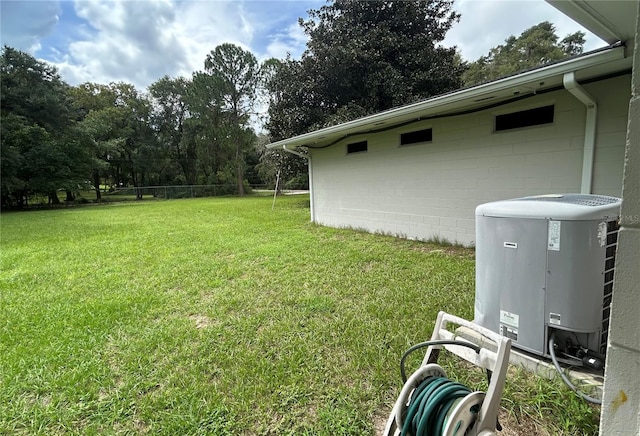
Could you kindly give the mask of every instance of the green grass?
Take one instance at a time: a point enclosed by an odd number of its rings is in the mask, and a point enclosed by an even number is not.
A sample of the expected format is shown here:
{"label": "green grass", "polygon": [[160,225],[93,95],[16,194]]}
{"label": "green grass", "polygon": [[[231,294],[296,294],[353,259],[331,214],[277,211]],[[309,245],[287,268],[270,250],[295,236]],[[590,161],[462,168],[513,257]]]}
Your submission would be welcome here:
{"label": "green grass", "polygon": [[[280,197],[273,212],[270,198],[218,198],[126,203],[1,215],[0,330],[0,434],[261,434],[373,435],[375,421],[385,420],[401,386],[397,362],[406,348],[429,337],[439,309],[469,319],[473,318],[474,252],[456,248],[441,249],[428,244],[353,231],[324,228],[309,223],[308,197]],[[552,433],[594,433],[598,415],[560,386],[520,372],[510,378],[503,403],[516,415],[538,417]],[[469,379],[468,369],[449,365],[449,377]],[[527,383],[534,386],[527,390],[519,389]]]}

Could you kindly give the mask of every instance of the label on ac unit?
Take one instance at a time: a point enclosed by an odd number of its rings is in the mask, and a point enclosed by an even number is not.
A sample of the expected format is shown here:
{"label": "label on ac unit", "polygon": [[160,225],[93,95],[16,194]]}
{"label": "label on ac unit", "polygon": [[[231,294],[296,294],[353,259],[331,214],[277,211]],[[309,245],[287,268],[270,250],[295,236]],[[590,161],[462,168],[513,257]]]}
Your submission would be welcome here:
{"label": "label on ac unit", "polygon": [[502,310],[500,310],[500,323],[503,324],[507,325],[511,327],[518,328],[519,326],[519,315],[517,314]]}
{"label": "label on ac unit", "polygon": [[504,336],[509,338],[517,342],[518,337],[519,315],[514,313],[503,310],[500,310],[500,333]]}
{"label": "label on ac unit", "polygon": [[501,335],[510,339],[514,341],[518,341],[518,329],[502,324],[500,325]]}
{"label": "label on ac unit", "polygon": [[549,316],[549,323],[553,325],[561,325],[561,314],[555,313],[550,313]]}
{"label": "label on ac unit", "polygon": [[553,251],[560,251],[561,221],[554,221],[550,220],[548,226],[548,250]]}
{"label": "label on ac unit", "polygon": [[598,224],[598,233],[597,233],[600,244],[600,247],[605,247],[607,242],[607,224],[604,220]]}

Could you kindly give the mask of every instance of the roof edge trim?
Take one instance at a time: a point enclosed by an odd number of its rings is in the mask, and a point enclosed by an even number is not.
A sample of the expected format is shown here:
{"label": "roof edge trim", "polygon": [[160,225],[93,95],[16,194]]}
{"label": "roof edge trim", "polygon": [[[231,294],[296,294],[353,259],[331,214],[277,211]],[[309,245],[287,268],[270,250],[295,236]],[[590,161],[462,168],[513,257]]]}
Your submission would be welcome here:
{"label": "roof edge trim", "polygon": [[337,125],[324,128],[287,139],[267,144],[268,149],[281,148],[286,145],[289,149],[316,143],[326,135],[333,135],[364,127],[393,119],[412,115],[421,111],[464,100],[475,100],[511,87],[516,87],[534,81],[541,81],[549,77],[575,71],[625,58],[625,47],[619,43],[561,62],[552,64],[511,76],[438,96],[425,100],[392,109]]}

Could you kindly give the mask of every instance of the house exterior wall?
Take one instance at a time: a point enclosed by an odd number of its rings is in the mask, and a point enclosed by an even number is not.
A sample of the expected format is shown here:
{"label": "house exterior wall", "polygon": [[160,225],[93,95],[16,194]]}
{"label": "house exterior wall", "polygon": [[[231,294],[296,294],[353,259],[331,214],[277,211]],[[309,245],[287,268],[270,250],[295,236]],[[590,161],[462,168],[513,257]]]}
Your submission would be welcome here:
{"label": "house exterior wall", "polygon": [[[469,245],[475,241],[475,207],[485,202],[538,194],[580,191],[586,110],[583,104],[564,89],[495,108],[470,114],[430,120],[381,133],[351,137],[327,149],[311,149],[313,222],[333,227],[348,227],[424,240],[436,237]],[[630,83],[630,74],[589,84],[583,86],[598,102],[599,112],[594,167],[593,193],[620,197]],[[555,121],[551,124],[494,133],[494,115],[542,106],[555,104]],[[399,147],[399,134],[426,128],[433,128],[433,142]],[[347,143],[368,140],[368,152],[346,154]]]}
{"label": "house exterior wall", "polygon": [[600,435],[636,435],[640,434],[640,368],[640,288],[640,203],[640,1],[637,12],[634,61],[633,68],[632,96],[629,106],[629,115],[622,197],[621,222],[616,259],[613,295],[611,310],[611,321],[609,330],[603,402],[601,410]]}

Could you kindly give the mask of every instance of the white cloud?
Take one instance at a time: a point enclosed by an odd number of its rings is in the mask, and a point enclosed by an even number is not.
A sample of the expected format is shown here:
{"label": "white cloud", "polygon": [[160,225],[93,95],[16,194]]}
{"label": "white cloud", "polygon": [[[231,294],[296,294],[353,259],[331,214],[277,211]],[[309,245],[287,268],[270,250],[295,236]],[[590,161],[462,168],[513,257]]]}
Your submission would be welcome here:
{"label": "white cloud", "polygon": [[0,24],[2,45],[7,45],[20,50],[36,53],[41,48],[40,40],[51,34],[58,22],[61,11],[60,5],[58,1],[26,1],[4,0],[0,2]]}
{"label": "white cloud", "polygon": [[[112,81],[125,81],[143,89],[164,75],[188,77],[195,71],[203,69],[206,55],[219,44],[229,42],[251,51],[261,60],[271,57],[284,58],[288,52],[297,59],[304,50],[308,39],[297,22],[298,17],[305,18],[307,9],[322,7],[324,0],[240,0],[230,1],[152,0],[141,1],[113,0],[80,0],[62,4],[57,1],[27,1],[1,0],[2,43],[38,54],[58,67],[64,80],[73,85],[86,81],[105,83]],[[453,8],[462,13],[462,18],[448,33],[444,45],[457,45],[466,60],[475,60],[511,35],[518,35],[524,30],[546,19],[555,24],[560,38],[581,28],[543,0],[457,0]],[[595,35],[587,34],[587,51],[603,44]]]}
{"label": "white cloud", "polygon": [[235,44],[254,53],[259,60],[274,57],[283,58],[287,52],[298,58],[305,47],[306,37],[297,23],[298,16],[306,17],[306,9],[320,7],[325,0],[225,0],[221,1],[155,0],[136,1],[126,0],[77,0],[61,5],[58,1],[2,0],[2,42],[35,54],[39,51],[45,60],[58,68],[63,79],[72,85],[88,81],[102,83],[125,81],[143,89],[164,75],[190,77],[193,71],[203,70],[206,55],[217,46],[226,42]]}
{"label": "white cloud", "polygon": [[284,32],[278,32],[272,35],[272,41],[266,46],[266,57],[272,57],[281,59],[285,58],[287,54],[291,54],[293,58],[299,58],[306,47],[306,45],[308,38],[303,29],[296,22],[287,27]]}
{"label": "white cloud", "polygon": [[254,35],[252,27],[244,15],[240,4],[232,2],[190,2],[184,3],[177,13],[174,28],[182,49],[184,50],[186,61],[177,72],[182,75],[189,75],[194,71],[203,69],[206,55],[217,46],[225,42],[232,43],[249,50]]}
{"label": "white cloud", "polygon": [[[503,43],[505,39],[512,35],[518,36],[526,29],[543,21],[549,21],[556,26],[556,34],[561,38],[571,33],[584,29],[572,20],[558,11],[546,2],[541,0],[455,0],[454,9],[462,15],[460,22],[454,25],[447,35],[444,44],[448,46],[457,45],[461,52],[464,59],[472,61],[488,53],[491,48]],[[587,32],[587,42],[584,49],[590,50],[605,44],[592,33]]]}
{"label": "white cloud", "polygon": [[114,81],[125,81],[143,89],[164,75],[175,76],[179,75],[190,76],[193,71],[202,69],[207,52],[224,42],[231,42],[247,48],[253,36],[250,23],[243,17],[240,4],[232,2],[171,2],[167,0],[142,1],[102,0],[89,2],[77,1],[75,7],[77,16],[85,20],[93,30],[91,36],[83,40],[70,43],[67,52],[54,63],[59,69],[63,78],[73,85],[87,80],[102,83]]}

